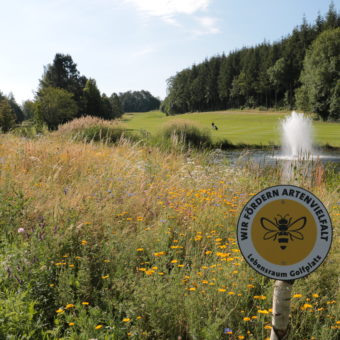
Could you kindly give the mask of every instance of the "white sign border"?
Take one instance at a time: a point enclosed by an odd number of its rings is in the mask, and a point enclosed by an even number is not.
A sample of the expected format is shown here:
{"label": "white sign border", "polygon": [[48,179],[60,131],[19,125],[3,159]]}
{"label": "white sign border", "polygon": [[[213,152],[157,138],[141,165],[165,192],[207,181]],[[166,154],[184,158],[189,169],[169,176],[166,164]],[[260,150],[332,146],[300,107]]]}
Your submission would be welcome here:
{"label": "white sign border", "polygon": [[[255,195],[246,203],[241,212],[237,225],[237,242],[242,255],[247,263],[260,274],[273,279],[279,279],[283,281],[294,280],[307,276],[319,267],[323,262],[327,256],[331,247],[333,236],[333,232],[332,223],[328,212],[324,205],[314,194],[303,188],[292,185],[279,185],[266,188]],[[267,204],[273,201],[286,199],[293,200],[305,206],[312,215],[315,220],[317,227],[317,240],[312,250],[304,259],[293,265],[278,265],[271,263],[262,257],[256,250],[251,239],[251,231],[253,219],[256,215],[256,211],[250,216],[246,213],[252,210],[251,204],[263,195],[266,197],[266,192],[271,192],[277,189],[281,195],[278,197],[267,198],[265,202],[261,206],[261,208]],[[322,239],[320,222],[315,210],[311,209],[309,205],[304,201],[296,197],[290,196],[281,196],[284,189],[290,190],[292,189],[309,196],[316,202],[323,211],[324,216],[323,219],[327,221],[328,231],[328,241]],[[242,240],[242,222],[247,222],[249,227],[248,232],[248,236],[246,240]],[[249,220],[245,218],[245,215],[249,216]]]}

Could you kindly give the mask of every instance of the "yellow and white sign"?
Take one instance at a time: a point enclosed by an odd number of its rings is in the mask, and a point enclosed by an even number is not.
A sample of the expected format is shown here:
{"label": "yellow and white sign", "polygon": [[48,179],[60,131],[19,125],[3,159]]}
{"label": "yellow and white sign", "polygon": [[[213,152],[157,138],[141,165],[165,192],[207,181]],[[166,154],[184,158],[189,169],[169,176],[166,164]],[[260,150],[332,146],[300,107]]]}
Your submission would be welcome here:
{"label": "yellow and white sign", "polygon": [[241,213],[238,221],[237,234],[239,248],[247,263],[259,273],[272,279],[293,280],[304,277],[319,267],[328,254],[332,240],[332,229],[330,217],[322,202],[310,192],[302,188],[290,185],[280,185],[265,189],[256,195],[246,204]]}

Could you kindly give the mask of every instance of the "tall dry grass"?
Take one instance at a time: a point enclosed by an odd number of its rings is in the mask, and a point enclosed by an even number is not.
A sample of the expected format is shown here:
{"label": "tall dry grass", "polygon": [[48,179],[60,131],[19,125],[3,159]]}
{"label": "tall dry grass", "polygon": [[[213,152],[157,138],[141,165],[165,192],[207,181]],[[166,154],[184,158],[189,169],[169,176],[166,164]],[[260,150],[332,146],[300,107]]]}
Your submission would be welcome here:
{"label": "tall dry grass", "polygon": [[[239,212],[252,195],[267,186],[279,184],[282,168],[261,168],[249,163],[239,167],[228,166],[224,160],[217,161],[215,153],[165,152],[156,147],[143,147],[123,139],[116,145],[78,143],[65,136],[78,125],[61,128],[58,133],[32,140],[0,135],[0,175],[1,210],[0,221],[1,233],[0,306],[0,336],[9,335],[15,338],[54,339],[58,338],[71,339],[174,339],[180,336],[185,339],[265,339],[270,334],[270,317],[272,282],[260,276],[247,267],[240,254],[236,242],[236,225]],[[335,339],[339,332],[339,242],[337,238],[340,212],[337,175],[328,173],[321,178],[319,170],[311,171],[309,179],[297,170],[292,180],[300,179],[302,185],[313,192],[324,202],[333,219],[335,239],[331,253],[320,269],[306,278],[295,282],[292,309],[292,339]],[[28,307],[20,312],[13,308],[15,304]]]}

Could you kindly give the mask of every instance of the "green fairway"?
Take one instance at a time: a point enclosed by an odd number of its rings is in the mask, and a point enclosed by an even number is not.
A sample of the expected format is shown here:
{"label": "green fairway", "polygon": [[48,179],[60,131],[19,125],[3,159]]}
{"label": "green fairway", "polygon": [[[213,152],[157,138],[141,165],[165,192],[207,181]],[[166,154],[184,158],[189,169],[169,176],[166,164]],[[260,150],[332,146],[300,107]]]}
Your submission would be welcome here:
{"label": "green fairway", "polygon": [[[128,113],[123,116],[122,121],[127,128],[135,130],[145,130],[153,134],[158,133],[167,122],[182,119],[187,120],[191,120],[210,130],[214,141],[225,139],[234,144],[238,144],[242,143],[252,145],[280,145],[280,121],[291,112],[264,112],[252,110],[243,110],[241,111],[223,111],[196,113],[191,113],[173,116],[167,116],[159,111],[154,111],[143,113]],[[340,123],[317,122],[313,122],[315,139],[318,145],[323,145],[328,144],[333,146],[340,147]],[[217,132],[210,126],[213,121],[218,128]]]}

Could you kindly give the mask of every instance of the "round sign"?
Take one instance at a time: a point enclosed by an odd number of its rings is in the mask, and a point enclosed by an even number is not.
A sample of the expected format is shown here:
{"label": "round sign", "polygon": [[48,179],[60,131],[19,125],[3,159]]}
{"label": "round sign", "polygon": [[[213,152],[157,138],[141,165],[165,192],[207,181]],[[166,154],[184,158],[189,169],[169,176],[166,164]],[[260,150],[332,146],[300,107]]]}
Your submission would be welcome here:
{"label": "round sign", "polygon": [[332,243],[332,226],[328,212],[320,200],[307,190],[296,186],[288,185],[280,185],[267,188],[254,196],[244,207],[240,215],[237,228],[237,234],[238,244],[242,254],[248,264],[259,273],[269,278],[283,280],[294,280],[308,275],[321,265],[328,253]]}

